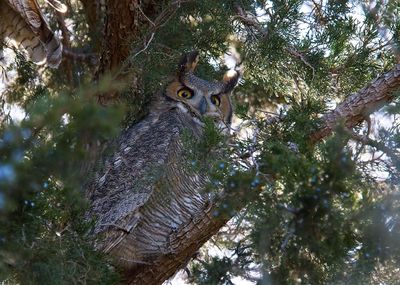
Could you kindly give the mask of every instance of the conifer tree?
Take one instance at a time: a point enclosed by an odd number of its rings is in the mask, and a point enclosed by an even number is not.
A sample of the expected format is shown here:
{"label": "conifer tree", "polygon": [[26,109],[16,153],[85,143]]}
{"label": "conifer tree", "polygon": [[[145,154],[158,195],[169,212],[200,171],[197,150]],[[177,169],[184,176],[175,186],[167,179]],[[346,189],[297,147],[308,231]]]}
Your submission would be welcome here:
{"label": "conifer tree", "polygon": [[[197,143],[201,152],[193,154],[192,163],[208,171],[210,184],[206,191],[218,193],[212,221],[206,228],[208,242],[200,250],[194,249],[189,264],[176,259],[173,268],[182,269],[187,284],[255,284],[396,284],[400,279],[400,159],[399,104],[400,78],[399,51],[400,11],[397,1],[247,0],[206,1],[186,0],[142,1],[126,0],[69,0],[64,2],[68,9],[64,14],[47,4],[58,1],[38,1],[53,30],[61,36],[64,49],[62,64],[56,69],[36,65],[28,60],[22,50],[12,46],[6,38],[1,37],[0,70],[1,83],[0,140],[0,283],[9,284],[135,284],[135,276],[124,276],[109,255],[94,250],[94,237],[88,235],[93,224],[83,218],[88,205],[84,194],[86,185],[93,179],[93,168],[107,153],[107,142],[114,140],[124,128],[141,120],[147,113],[152,96],[167,83],[182,53],[196,49],[202,54],[197,73],[204,78],[215,79],[226,71],[232,61],[244,71],[234,96],[235,118],[232,135],[224,146],[224,155],[212,157],[206,153],[222,143],[218,133],[206,124],[204,141],[195,142],[185,139],[188,144]],[[160,284],[172,274],[160,274],[153,284]],[[145,269],[151,272],[157,270],[150,265]]]}

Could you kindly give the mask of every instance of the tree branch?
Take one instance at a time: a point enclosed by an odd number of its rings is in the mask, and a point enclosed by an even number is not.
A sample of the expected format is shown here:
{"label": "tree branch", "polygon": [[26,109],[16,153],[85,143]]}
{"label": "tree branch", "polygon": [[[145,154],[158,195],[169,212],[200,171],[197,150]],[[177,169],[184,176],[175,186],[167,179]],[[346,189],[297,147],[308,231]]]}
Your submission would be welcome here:
{"label": "tree branch", "polygon": [[322,123],[321,127],[311,135],[312,142],[316,142],[331,134],[333,130],[339,123],[344,122],[344,125],[349,129],[351,129],[359,124],[366,119],[369,115],[378,110],[386,104],[390,102],[394,99],[396,91],[400,91],[400,64],[398,64],[391,70],[381,75],[359,91],[350,95],[332,111],[326,114],[322,118]]}
{"label": "tree branch", "polygon": [[389,147],[388,147],[382,142],[373,140],[367,136],[362,136],[350,131],[348,131],[348,132],[352,139],[366,145],[372,146],[373,147],[387,155],[394,163],[398,163],[400,162],[400,158],[398,153]]}
{"label": "tree branch", "polygon": [[[253,30],[255,30],[263,39],[267,39],[269,36],[268,30],[262,26],[260,22],[258,21],[256,16],[249,13],[239,5],[237,4],[235,7],[237,15],[233,17],[234,20],[238,20],[240,22],[246,27],[254,34]],[[300,59],[304,64],[312,70],[313,79],[315,75],[315,68],[307,61],[305,56],[301,52],[297,50],[292,46],[284,47],[284,51],[292,57],[296,59]]]}

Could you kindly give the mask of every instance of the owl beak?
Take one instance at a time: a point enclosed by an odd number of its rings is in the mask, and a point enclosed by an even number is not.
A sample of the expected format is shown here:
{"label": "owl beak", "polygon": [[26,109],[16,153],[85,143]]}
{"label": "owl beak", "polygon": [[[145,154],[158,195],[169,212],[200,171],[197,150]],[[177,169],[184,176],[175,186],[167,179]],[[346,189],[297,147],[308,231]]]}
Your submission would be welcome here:
{"label": "owl beak", "polygon": [[201,115],[204,115],[207,111],[207,102],[205,98],[203,97],[200,102],[199,106],[198,110],[199,109]]}
{"label": "owl beak", "polygon": [[198,110],[199,110],[201,116],[206,116],[215,120],[217,120],[221,119],[221,114],[215,110],[212,110],[216,108],[209,107],[209,103],[207,101],[205,97],[203,97],[200,102],[198,106]]}

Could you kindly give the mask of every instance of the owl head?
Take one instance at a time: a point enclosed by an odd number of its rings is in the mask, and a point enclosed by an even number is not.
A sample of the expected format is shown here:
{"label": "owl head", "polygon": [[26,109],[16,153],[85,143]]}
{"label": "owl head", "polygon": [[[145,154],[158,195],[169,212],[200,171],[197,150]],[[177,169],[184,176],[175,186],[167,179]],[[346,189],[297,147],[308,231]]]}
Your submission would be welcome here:
{"label": "owl head", "polygon": [[186,110],[192,113],[192,115],[200,119],[204,117],[212,117],[216,122],[220,122],[228,126],[231,122],[233,109],[230,96],[233,89],[237,84],[239,77],[239,72],[233,71],[226,73],[222,80],[212,82],[204,80],[194,75],[193,73],[198,61],[198,51],[193,51],[183,56],[179,64],[177,76],[174,79],[166,88],[166,96],[171,99],[178,102],[178,106],[182,107]]}

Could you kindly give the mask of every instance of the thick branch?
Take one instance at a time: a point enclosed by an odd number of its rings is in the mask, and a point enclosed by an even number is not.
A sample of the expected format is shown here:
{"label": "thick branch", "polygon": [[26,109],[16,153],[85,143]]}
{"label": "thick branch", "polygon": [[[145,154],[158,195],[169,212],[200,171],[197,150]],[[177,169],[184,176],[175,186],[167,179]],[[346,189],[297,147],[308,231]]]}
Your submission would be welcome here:
{"label": "thick branch", "polygon": [[[246,27],[254,34],[259,34],[262,39],[268,39],[269,35],[269,31],[260,24],[255,15],[250,14],[246,11],[239,5],[235,5],[237,15],[233,17],[234,20],[238,20],[240,22]],[[315,70],[313,66],[307,61],[305,56],[293,46],[284,47],[284,51],[292,57],[296,59],[300,59],[305,65],[311,69],[314,77]],[[254,29],[257,32],[253,32]]]}
{"label": "thick branch", "polygon": [[225,225],[229,219],[228,217],[216,217],[212,214],[217,210],[215,206],[208,208],[205,212],[201,212],[194,220],[179,231],[171,234],[171,246],[175,253],[161,256],[150,264],[144,264],[136,268],[130,272],[125,272],[128,279],[125,284],[129,285],[144,284],[161,284],[166,280],[175,274],[178,270],[183,268],[197,252],[201,246],[205,243]]}
{"label": "thick branch", "polygon": [[360,142],[363,144],[371,146],[384,153],[396,164],[400,162],[400,158],[398,153],[394,150],[389,147],[387,147],[384,143],[380,141],[376,141],[366,136],[362,136],[355,133],[348,131],[350,132],[348,132],[352,139],[356,141]]}
{"label": "thick branch", "polygon": [[332,111],[326,114],[322,118],[323,123],[322,127],[311,135],[311,141],[316,142],[331,134],[333,130],[339,123],[343,122],[346,127],[350,129],[356,126],[367,118],[369,115],[378,110],[386,104],[393,100],[396,91],[400,90],[400,64],[398,64],[391,70],[381,75],[376,79],[358,92],[349,96]]}

